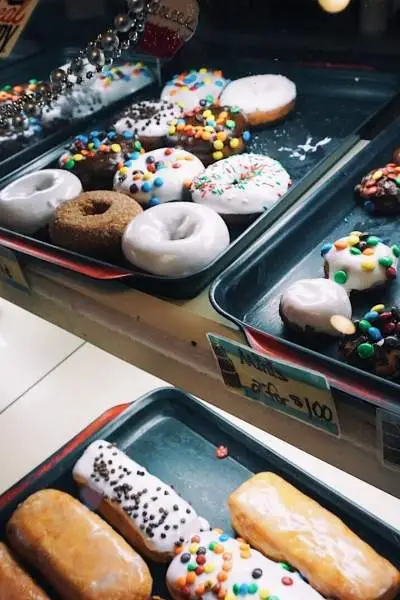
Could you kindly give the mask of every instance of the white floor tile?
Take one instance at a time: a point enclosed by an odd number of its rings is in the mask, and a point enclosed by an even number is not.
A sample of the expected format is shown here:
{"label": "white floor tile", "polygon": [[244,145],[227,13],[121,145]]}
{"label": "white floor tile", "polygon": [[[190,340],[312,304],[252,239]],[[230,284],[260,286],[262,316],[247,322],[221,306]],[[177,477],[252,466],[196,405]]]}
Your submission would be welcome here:
{"label": "white floor tile", "polygon": [[35,316],[0,298],[0,412],[38,381],[75,350],[83,343],[79,338]]}

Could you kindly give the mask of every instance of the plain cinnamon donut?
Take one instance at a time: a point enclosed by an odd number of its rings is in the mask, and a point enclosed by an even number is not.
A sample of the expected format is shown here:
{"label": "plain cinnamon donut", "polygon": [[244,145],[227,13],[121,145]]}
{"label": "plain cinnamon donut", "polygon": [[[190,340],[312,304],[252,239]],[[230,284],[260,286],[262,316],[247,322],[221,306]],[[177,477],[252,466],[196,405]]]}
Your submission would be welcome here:
{"label": "plain cinnamon donut", "polygon": [[110,191],[93,191],[82,193],[76,198],[63,204],[56,210],[49,229],[51,239],[53,243],[77,252],[102,258],[109,258],[118,257],[121,252],[121,242],[122,236],[128,224],[138,215],[142,212],[141,206],[133,199],[124,194]]}

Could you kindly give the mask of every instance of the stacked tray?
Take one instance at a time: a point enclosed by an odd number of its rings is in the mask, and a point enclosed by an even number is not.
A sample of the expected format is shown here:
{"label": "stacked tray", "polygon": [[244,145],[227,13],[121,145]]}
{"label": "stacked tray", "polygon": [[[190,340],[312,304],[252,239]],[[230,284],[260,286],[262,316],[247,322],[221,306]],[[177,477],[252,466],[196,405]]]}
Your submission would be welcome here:
{"label": "stacked tray", "polygon": [[[228,534],[232,532],[226,501],[231,492],[256,472],[271,471],[281,476],[310,497],[338,516],[363,539],[395,565],[400,568],[400,545],[398,533],[377,518],[365,512],[338,494],[331,488],[320,483],[240,430],[217,415],[192,397],[174,388],[164,388],[156,391],[142,398],[129,407],[119,407],[104,416],[0,498],[0,540],[4,535],[5,524],[18,505],[34,492],[46,488],[53,488],[67,492],[78,498],[78,491],[72,479],[72,468],[87,446],[96,439],[104,439],[113,443],[159,478],[175,487],[196,510],[214,525],[224,529]],[[154,593],[169,598],[164,582],[165,566],[150,564],[154,583]],[[221,461],[216,458],[216,447],[223,443],[229,450],[229,457]]]}
{"label": "stacked tray", "polygon": [[[337,387],[353,391],[356,396],[365,395],[364,392],[373,391],[378,402],[387,408],[389,398],[398,406],[400,385],[349,365],[340,360],[337,339],[325,337],[308,340],[303,336],[289,332],[284,326],[279,316],[279,302],[281,294],[293,281],[323,276],[323,261],[319,252],[324,243],[335,241],[353,231],[368,231],[380,237],[383,242],[396,244],[400,237],[397,217],[378,216],[369,214],[356,202],[354,187],[368,171],[391,162],[393,151],[400,143],[400,119],[393,124],[331,178],[315,193],[302,201],[268,233],[264,236],[215,281],[210,292],[211,301],[215,308],[227,318],[254,332],[259,343],[266,348],[273,347],[290,359],[312,368],[321,368],[322,372],[333,378]],[[360,318],[379,302],[391,307],[400,304],[400,287],[395,281],[392,285],[358,293],[351,297],[354,318]]]}
{"label": "stacked tray", "polygon": [[[281,123],[255,131],[248,151],[270,155],[280,161],[293,178],[294,185],[280,201],[245,230],[237,229],[231,231],[231,243],[227,250],[201,271],[193,275],[170,278],[151,275],[134,269],[126,263],[110,264],[54,246],[45,236],[40,239],[19,235],[2,227],[0,243],[13,249],[59,265],[98,279],[121,279],[125,284],[159,296],[175,298],[189,298],[196,295],[263,233],[325,172],[351,147],[363,136],[371,133],[373,127],[380,127],[381,120],[390,115],[400,87],[398,77],[380,72],[303,66],[264,61],[251,61],[243,59],[233,66],[231,59],[225,66],[225,76],[236,78],[251,73],[282,73],[295,81],[299,94],[296,108],[290,116]],[[54,165],[63,148],[61,144],[4,178],[0,183],[0,188],[28,172]],[[89,128],[101,129],[103,121],[99,117]],[[157,96],[156,91],[148,89],[149,97]],[[140,98],[148,96],[145,91]],[[173,63],[168,69],[174,69]]]}

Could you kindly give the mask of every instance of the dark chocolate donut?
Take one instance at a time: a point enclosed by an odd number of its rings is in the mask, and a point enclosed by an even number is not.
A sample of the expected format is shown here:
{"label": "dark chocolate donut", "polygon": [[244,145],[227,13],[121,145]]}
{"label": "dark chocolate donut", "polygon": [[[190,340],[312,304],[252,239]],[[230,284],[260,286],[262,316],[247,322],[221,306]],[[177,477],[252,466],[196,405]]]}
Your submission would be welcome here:
{"label": "dark chocolate donut", "polygon": [[360,184],[355,187],[355,191],[363,200],[363,206],[366,211],[372,213],[395,214],[400,212],[400,167],[394,163],[390,163],[381,168],[372,170],[364,176]]}

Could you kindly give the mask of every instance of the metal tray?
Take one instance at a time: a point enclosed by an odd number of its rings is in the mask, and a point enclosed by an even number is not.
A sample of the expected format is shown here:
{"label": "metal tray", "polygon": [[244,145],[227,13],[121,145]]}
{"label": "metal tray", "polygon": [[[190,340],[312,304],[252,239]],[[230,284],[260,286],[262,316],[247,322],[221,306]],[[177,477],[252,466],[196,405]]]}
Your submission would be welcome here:
{"label": "metal tray", "polygon": [[[253,72],[284,73],[296,82],[299,92],[296,110],[282,123],[255,131],[248,151],[268,154],[281,161],[292,177],[294,184],[289,192],[268,212],[264,214],[245,230],[232,230],[230,247],[204,269],[194,275],[170,278],[151,275],[140,271],[125,263],[111,265],[52,245],[47,238],[37,239],[16,234],[0,227],[0,243],[13,249],[59,265],[98,279],[120,279],[127,285],[158,296],[182,299],[194,297],[251,244],[275,221],[351,147],[360,139],[360,135],[367,135],[367,128],[379,126],[380,121],[392,113],[393,105],[397,98],[396,92],[400,87],[400,79],[392,75],[378,72],[303,66],[263,61],[248,61],[243,59],[233,68],[231,59],[225,67],[226,75],[233,78],[248,74],[250,67]],[[53,165],[63,149],[63,143],[0,181],[0,188],[25,173]],[[312,151],[305,151],[300,148],[309,140],[307,148],[326,138],[330,138],[330,142]],[[96,129],[101,128],[103,121],[97,120]]]}
{"label": "metal tray", "polygon": [[[369,216],[355,200],[354,187],[369,170],[391,161],[393,149],[400,144],[400,118],[333,176],[317,191],[297,206],[266,235],[245,254],[241,257],[215,281],[210,293],[211,302],[220,313],[243,326],[264,334],[274,342],[279,341],[281,346],[316,365],[328,367],[330,371],[357,384],[379,391],[382,398],[393,398],[398,400],[400,385],[351,366],[339,360],[336,340],[328,337],[310,342],[284,328],[278,313],[280,296],[291,282],[304,278],[323,276],[322,260],[320,254],[320,246],[327,241],[333,241],[355,230],[376,232],[383,240],[395,243],[400,237],[397,217]],[[400,304],[400,285],[395,283],[387,288],[351,295],[354,316],[359,317],[378,301],[390,305]]]}
{"label": "metal tray", "polygon": [[[214,525],[231,533],[231,527],[226,502],[230,493],[254,473],[269,470],[276,472],[341,518],[367,542],[400,568],[400,537],[398,532],[338,494],[332,489],[320,483],[224,419],[192,397],[177,389],[165,388],[157,390],[135,402],[123,412],[121,407],[109,412],[47,461],[25,479],[0,498],[0,537],[4,535],[4,526],[18,504],[31,494],[42,488],[53,487],[78,495],[71,473],[74,463],[93,440],[104,438],[114,443],[154,474],[175,487],[194,506],[196,510]],[[164,584],[165,567],[151,565],[154,582],[154,592],[169,599]],[[215,450],[221,443],[229,448],[229,457],[223,460],[216,459]]]}

